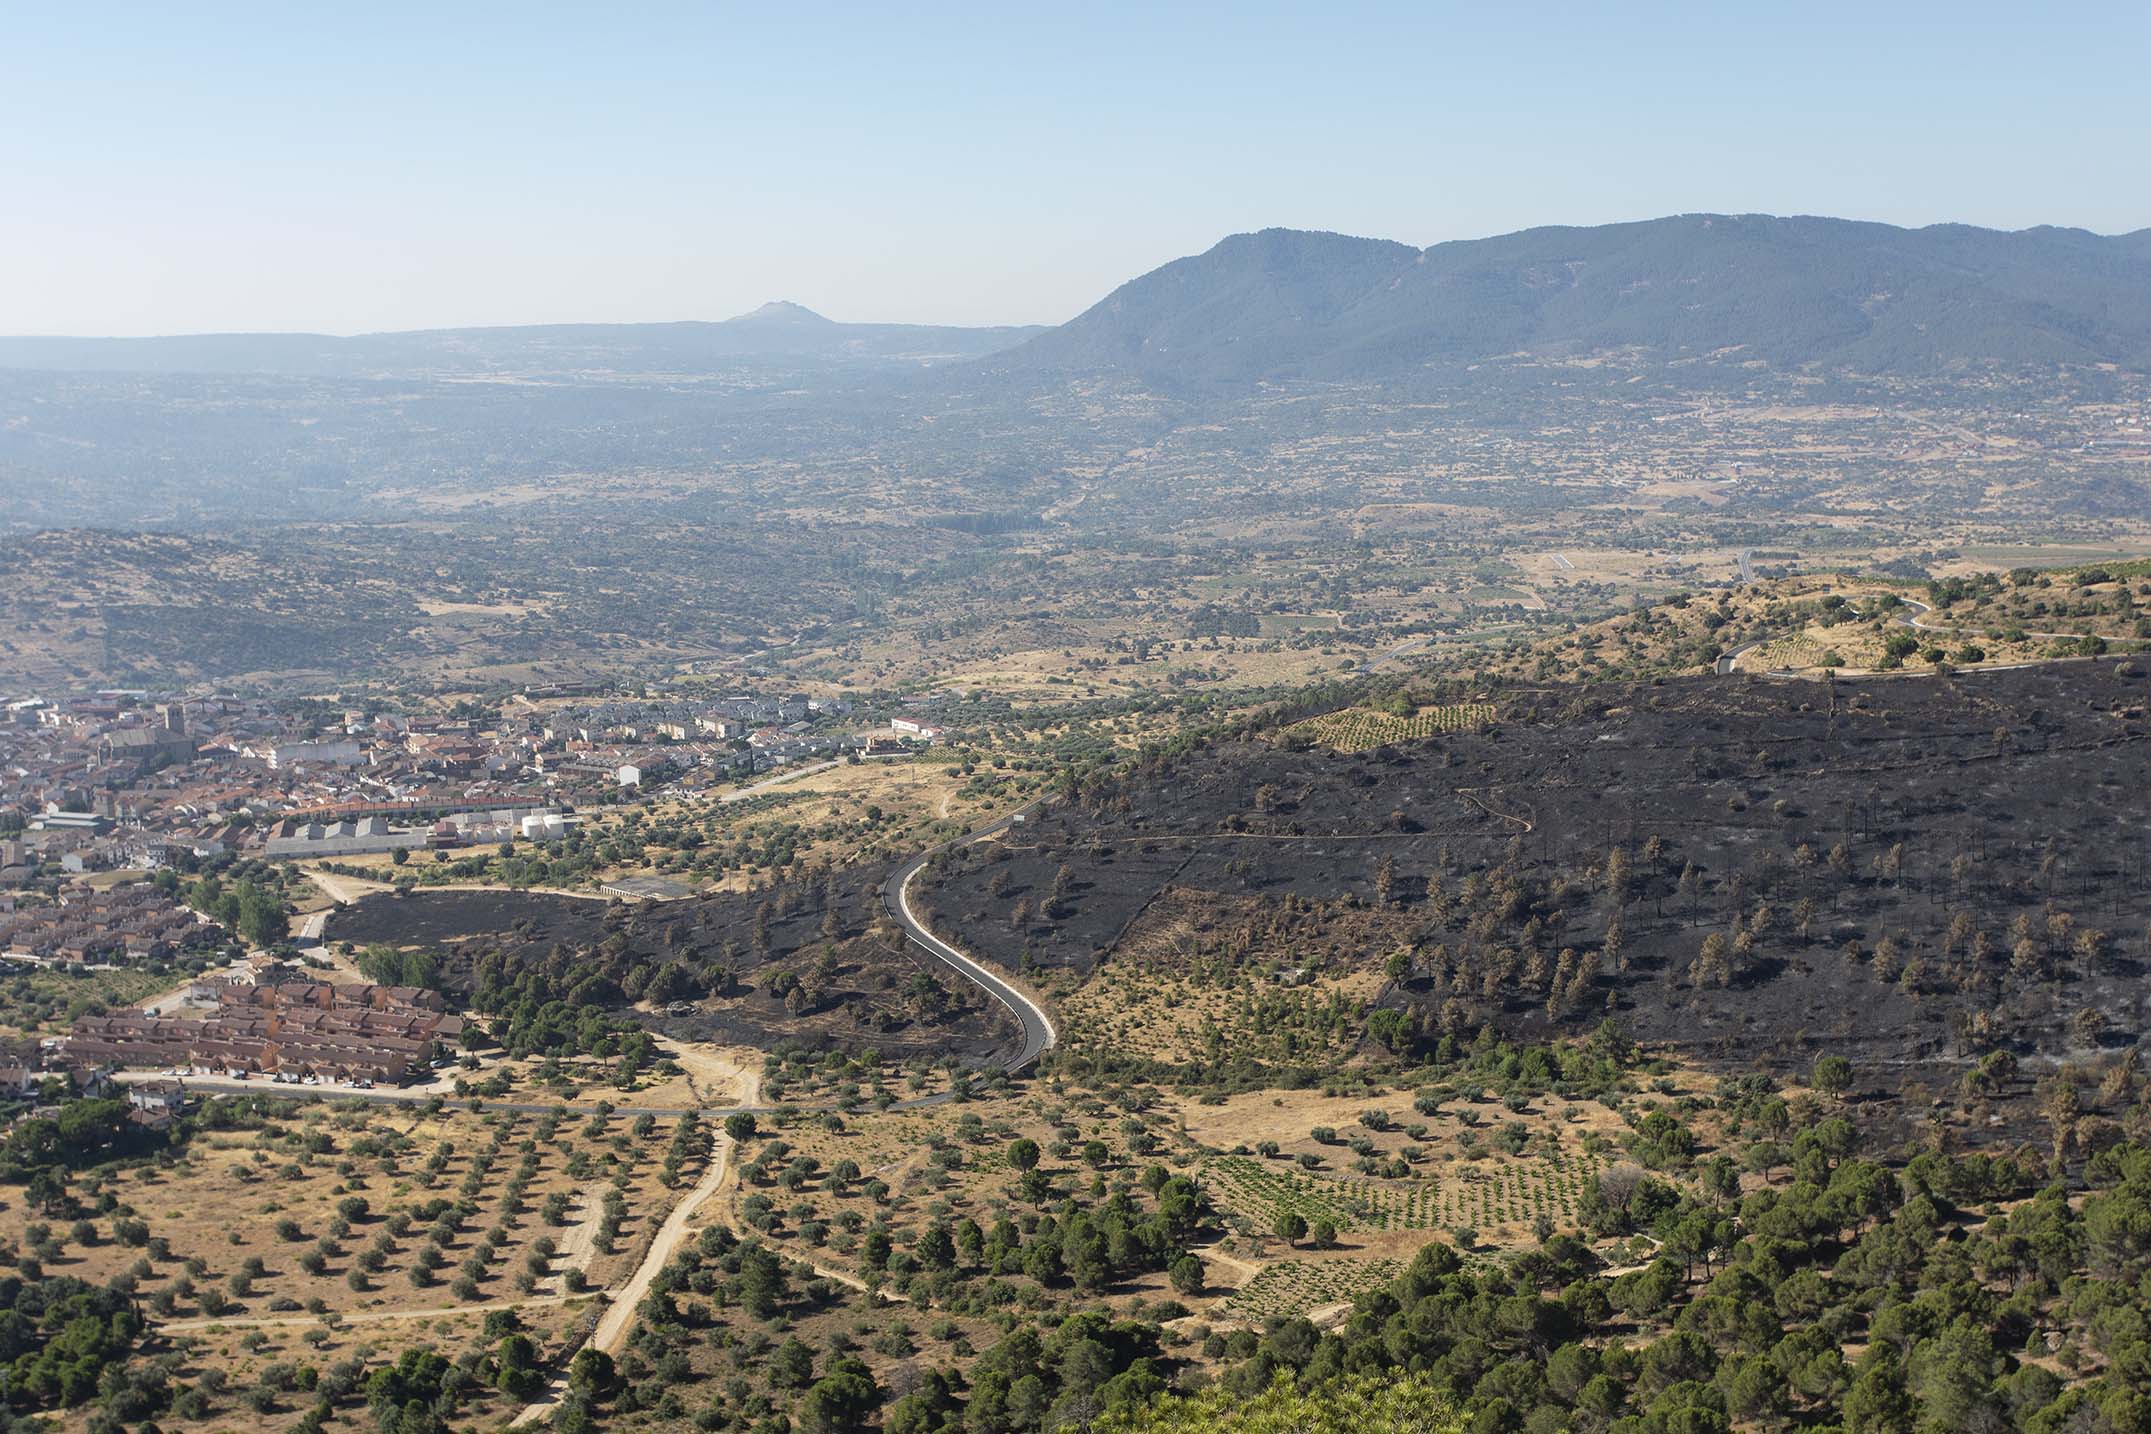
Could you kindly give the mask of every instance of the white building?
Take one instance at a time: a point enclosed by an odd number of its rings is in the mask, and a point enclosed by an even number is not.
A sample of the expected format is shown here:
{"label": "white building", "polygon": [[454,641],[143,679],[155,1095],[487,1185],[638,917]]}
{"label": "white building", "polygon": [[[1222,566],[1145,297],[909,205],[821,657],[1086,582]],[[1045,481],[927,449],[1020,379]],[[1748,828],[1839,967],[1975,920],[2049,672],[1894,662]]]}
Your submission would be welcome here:
{"label": "white building", "polygon": [[266,749],[263,754],[266,763],[274,771],[301,765],[355,766],[363,762],[362,750],[356,741],[339,741],[279,743]]}

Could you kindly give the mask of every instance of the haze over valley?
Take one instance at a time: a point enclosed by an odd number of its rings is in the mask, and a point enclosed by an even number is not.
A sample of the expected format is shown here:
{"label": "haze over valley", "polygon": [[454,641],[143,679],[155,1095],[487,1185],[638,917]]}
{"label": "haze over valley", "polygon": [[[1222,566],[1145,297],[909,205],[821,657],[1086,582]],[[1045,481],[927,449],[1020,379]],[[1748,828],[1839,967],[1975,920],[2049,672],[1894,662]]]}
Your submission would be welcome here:
{"label": "haze over valley", "polygon": [[2151,211],[2123,180],[2145,134],[2137,11],[1595,12],[1196,10],[442,12],[21,17],[0,70],[11,148],[0,285],[0,1430],[644,1434],[2141,1434],[2151,1429]]}

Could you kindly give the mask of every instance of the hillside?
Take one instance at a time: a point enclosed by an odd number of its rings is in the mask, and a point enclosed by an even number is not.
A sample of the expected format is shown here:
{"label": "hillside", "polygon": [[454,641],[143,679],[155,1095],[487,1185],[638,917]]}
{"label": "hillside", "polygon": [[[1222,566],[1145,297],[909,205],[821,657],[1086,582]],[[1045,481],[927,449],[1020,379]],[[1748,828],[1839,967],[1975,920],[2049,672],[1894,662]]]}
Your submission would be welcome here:
{"label": "hillside", "polygon": [[976,358],[1010,346],[1039,330],[1019,327],[971,328],[919,325],[837,323],[798,305],[779,301],[726,321],[629,324],[574,324],[428,330],[343,337],[310,334],[244,333],[132,338],[0,337],[0,368],[82,372],[123,372],[355,377],[379,375],[608,372],[624,376],[709,372],[747,360],[779,359],[910,364]]}
{"label": "hillside", "polygon": [[[2101,660],[1955,677],[1766,682],[1739,676],[1451,691],[1450,718],[1366,749],[1315,723],[1247,733],[1077,785],[1010,836],[937,859],[911,898],[946,937],[1062,992],[1073,1052],[1216,1067],[1238,1057],[1319,1066],[1346,1056],[1292,1023],[1353,1000],[1399,1011],[1388,1042],[1401,1052],[1492,1025],[1506,1036],[1586,1032],[1610,1015],[1634,1038],[1710,1059],[1796,1070],[1831,1052],[1885,1068],[1877,1080],[1952,1078],[1976,1046],[2075,1056],[2133,1042],[2151,986],[2141,936],[2151,918],[2151,887],[2097,833],[2140,820],[2145,674],[2134,662]],[[1257,998],[1280,984],[1311,996],[1270,1011]],[[1172,990],[1172,1010],[1143,1013],[1140,993]]]}
{"label": "hillside", "polygon": [[1825,365],[1867,372],[1927,373],[1959,367],[2110,363],[2137,370],[2151,367],[2151,253],[2142,234],[2108,237],[2052,226],[2010,233],[1947,224],[1915,230],[1828,218],[1691,215],[1596,227],[1552,227],[1419,249],[1383,241],[1278,229],[1239,235],[1124,284],[1087,312],[993,360],[1004,373],[1124,372],[1162,383],[1227,384],[1270,380],[1383,381],[1432,365],[1464,365],[1514,354],[1566,358],[1628,349],[1662,361],[1725,354],[1778,366]]}

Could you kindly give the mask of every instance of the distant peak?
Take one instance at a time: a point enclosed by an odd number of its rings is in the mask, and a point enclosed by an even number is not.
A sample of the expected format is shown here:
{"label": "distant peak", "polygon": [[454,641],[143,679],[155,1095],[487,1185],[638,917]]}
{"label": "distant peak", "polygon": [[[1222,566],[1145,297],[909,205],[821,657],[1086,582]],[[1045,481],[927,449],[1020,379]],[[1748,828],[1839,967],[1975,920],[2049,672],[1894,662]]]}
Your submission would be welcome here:
{"label": "distant peak", "polygon": [[736,317],[732,322],[753,322],[766,323],[777,322],[799,324],[827,324],[833,322],[801,305],[788,301],[779,300],[766,303],[751,312]]}

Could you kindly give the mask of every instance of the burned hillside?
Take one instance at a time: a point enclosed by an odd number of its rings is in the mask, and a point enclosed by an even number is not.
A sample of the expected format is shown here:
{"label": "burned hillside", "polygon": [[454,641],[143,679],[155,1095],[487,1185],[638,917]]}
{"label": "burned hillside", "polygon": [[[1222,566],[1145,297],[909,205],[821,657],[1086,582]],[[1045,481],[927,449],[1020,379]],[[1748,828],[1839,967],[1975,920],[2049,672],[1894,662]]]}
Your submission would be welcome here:
{"label": "burned hillside", "polygon": [[[946,935],[1009,966],[1090,974],[1100,962],[1172,962],[1245,987],[1358,969],[1385,973],[1364,1029],[1375,1043],[1408,1048],[1489,1022],[1512,1035],[1589,1027],[1611,1015],[1634,1037],[1721,1058],[1803,1065],[1826,1049],[1910,1080],[1947,1079],[1984,1053],[2081,1057],[2135,1043],[2151,988],[2151,865],[2147,865],[2146,679],[2139,664],[2098,661],[1994,673],[1837,683],[1719,678],[1488,693],[1496,719],[1485,727],[1348,756],[1272,731],[1239,737],[1086,785],[1001,837],[940,858],[913,897]],[[1172,940],[1145,939],[1169,919]]]}
{"label": "burned hillside", "polygon": [[520,1011],[522,1021],[555,1002],[561,1018],[590,1009],[627,1013],[654,1031],[684,1039],[772,1047],[787,1042],[852,1050],[877,1049],[885,1056],[990,1063],[1014,1048],[1019,1035],[1003,1008],[917,952],[880,915],[875,896],[878,868],[843,872],[820,868],[753,893],[724,892],[665,902],[602,901],[528,892],[453,890],[376,895],[335,913],[326,932],[330,940],[439,951],[443,986],[482,1012]]}

